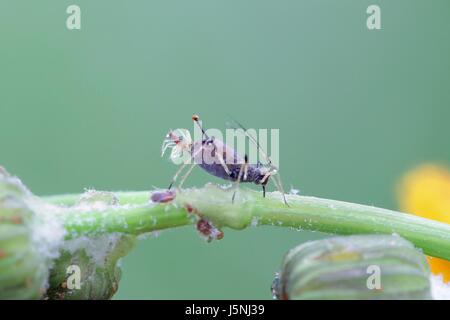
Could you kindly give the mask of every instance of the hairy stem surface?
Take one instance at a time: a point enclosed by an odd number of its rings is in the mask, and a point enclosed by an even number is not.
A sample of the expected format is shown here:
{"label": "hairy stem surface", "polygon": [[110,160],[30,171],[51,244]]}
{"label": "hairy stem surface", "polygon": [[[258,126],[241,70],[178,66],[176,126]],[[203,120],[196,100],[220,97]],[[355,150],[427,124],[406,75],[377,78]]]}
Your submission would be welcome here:
{"label": "hairy stem surface", "polygon": [[450,225],[399,212],[363,205],[319,198],[294,195],[287,195],[289,206],[284,205],[279,192],[269,193],[264,199],[259,192],[243,189],[238,192],[235,202],[231,202],[233,189],[224,189],[214,185],[208,185],[202,188],[178,190],[175,199],[168,203],[151,203],[150,192],[118,192],[114,193],[118,200],[118,204],[101,208],[76,206],[81,195],[65,195],[45,197],[46,202],[65,206],[64,225],[68,232],[67,239],[83,235],[90,235],[117,232],[136,235],[163,229],[193,224],[198,216],[208,219],[218,228],[228,227],[235,229],[243,229],[251,225],[269,225],[337,234],[390,234],[395,233],[410,241],[429,255],[450,260]]}

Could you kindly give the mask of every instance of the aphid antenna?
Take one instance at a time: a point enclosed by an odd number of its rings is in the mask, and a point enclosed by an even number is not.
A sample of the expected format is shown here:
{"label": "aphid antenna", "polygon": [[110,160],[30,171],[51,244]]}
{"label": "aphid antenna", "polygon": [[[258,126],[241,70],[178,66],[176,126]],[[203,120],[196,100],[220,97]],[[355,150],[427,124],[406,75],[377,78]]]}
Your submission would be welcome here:
{"label": "aphid antenna", "polygon": [[229,114],[227,117],[230,119],[231,123],[235,129],[242,129],[244,133],[256,146],[260,155],[264,158],[267,163],[266,164],[272,168],[278,169],[272,164],[272,162],[270,158],[266,152],[260,145],[257,139],[251,135],[247,129],[240,123],[232,117]]}
{"label": "aphid antenna", "polygon": [[198,115],[195,114],[192,116],[192,120],[195,122],[202,132],[203,136],[207,139],[209,139],[209,138],[202,126],[200,122],[200,119]]}

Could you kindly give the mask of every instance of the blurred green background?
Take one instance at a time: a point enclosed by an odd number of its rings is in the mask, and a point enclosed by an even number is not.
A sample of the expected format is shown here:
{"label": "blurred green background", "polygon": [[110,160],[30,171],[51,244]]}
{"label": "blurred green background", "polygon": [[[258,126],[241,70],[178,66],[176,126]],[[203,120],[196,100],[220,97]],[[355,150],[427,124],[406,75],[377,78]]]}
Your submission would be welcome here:
{"label": "blurred green background", "polygon": [[[156,185],[165,188],[177,167],[160,157],[160,145],[168,128],[192,128],[190,117],[195,112],[202,116],[205,126],[225,129],[226,115],[230,114],[251,128],[280,128],[281,174],[286,188],[296,187],[306,194],[396,209],[394,187],[401,174],[413,166],[426,161],[448,163],[450,156],[449,140],[450,100],[450,1],[400,0],[395,1],[331,0],[164,1],[48,0],[36,1],[2,0],[0,7],[0,164],[19,177],[38,195],[80,192],[86,187],[107,190],[147,190]],[[240,232],[225,230],[225,239],[207,245],[191,227],[163,232],[159,237],[143,240],[123,262],[123,276],[116,299],[191,298],[271,298],[270,283],[285,251],[303,241],[324,235],[273,228],[254,228]],[[382,31],[369,31],[366,27],[366,9],[369,4],[379,4],[382,11]],[[66,30],[66,7],[77,3],[82,9],[82,30]],[[196,169],[187,184],[199,186],[209,181],[219,181]]]}

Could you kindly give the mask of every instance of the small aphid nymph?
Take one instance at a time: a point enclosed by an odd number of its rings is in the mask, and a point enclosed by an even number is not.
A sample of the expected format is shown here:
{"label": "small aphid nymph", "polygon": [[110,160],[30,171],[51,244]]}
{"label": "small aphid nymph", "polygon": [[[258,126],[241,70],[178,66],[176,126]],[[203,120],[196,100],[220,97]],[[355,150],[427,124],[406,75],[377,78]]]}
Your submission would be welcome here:
{"label": "small aphid nymph", "polygon": [[175,191],[171,190],[167,190],[163,191],[156,191],[151,194],[151,198],[152,202],[157,203],[166,203],[171,201],[175,199],[176,193]]}

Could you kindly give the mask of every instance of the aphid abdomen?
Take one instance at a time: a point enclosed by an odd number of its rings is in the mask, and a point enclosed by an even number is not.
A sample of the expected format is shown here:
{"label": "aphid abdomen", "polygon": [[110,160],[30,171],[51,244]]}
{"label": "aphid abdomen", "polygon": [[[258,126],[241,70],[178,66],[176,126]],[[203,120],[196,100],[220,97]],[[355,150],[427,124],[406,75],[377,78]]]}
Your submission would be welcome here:
{"label": "aphid abdomen", "polygon": [[[227,166],[229,173],[227,173],[221,164],[210,164],[200,163],[199,166],[204,170],[210,174],[222,179],[232,181],[237,181],[238,179],[239,173],[243,164],[232,164]],[[247,170],[247,174],[248,175],[244,176],[244,172],[242,170],[240,183],[253,182],[258,184],[261,179],[263,175],[258,167],[249,165]]]}
{"label": "aphid abdomen", "polygon": [[260,180],[264,177],[264,173],[262,173],[260,168],[256,166],[252,165],[249,165],[247,171],[247,175],[246,179],[242,178],[242,181],[245,182],[252,182],[256,184],[261,184]]}
{"label": "aphid abdomen", "polygon": [[229,165],[227,166],[229,169],[230,174],[227,173],[221,164],[208,164],[202,163],[198,165],[204,170],[210,174],[222,179],[227,180],[233,181],[237,181],[238,176],[239,172],[239,168],[234,168]]}
{"label": "aphid abdomen", "polygon": [[[194,161],[204,170],[210,174],[222,179],[232,181],[238,181],[239,172],[244,164],[244,160],[232,149],[219,140],[213,140],[213,142],[208,142],[208,140],[204,140],[195,143],[192,148],[192,154],[194,154]],[[246,179],[244,179],[244,171],[241,175],[241,182],[255,182],[260,175],[260,170],[255,166],[249,165],[247,171]],[[226,166],[227,170],[223,167]]]}

